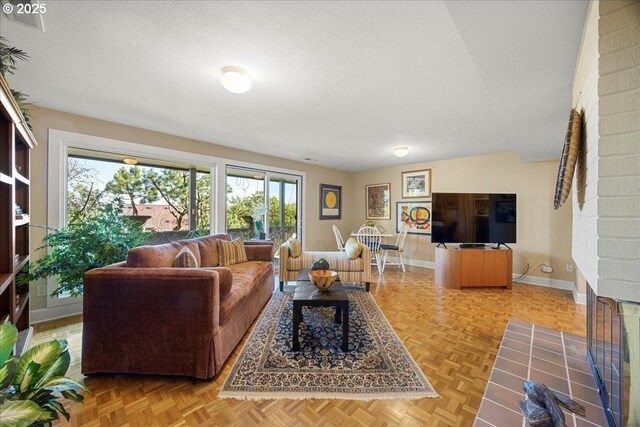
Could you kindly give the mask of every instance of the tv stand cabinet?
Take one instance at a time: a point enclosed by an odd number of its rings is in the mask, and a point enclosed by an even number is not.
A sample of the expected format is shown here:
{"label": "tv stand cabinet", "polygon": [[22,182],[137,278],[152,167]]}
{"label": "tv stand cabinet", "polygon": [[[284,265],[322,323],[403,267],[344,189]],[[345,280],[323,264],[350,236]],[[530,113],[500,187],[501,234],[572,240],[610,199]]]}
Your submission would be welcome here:
{"label": "tv stand cabinet", "polygon": [[447,248],[435,247],[435,280],[437,285],[447,288],[458,289],[465,287],[502,287],[512,289],[512,250],[504,248],[497,249],[487,248],[468,248],[462,249],[451,247]]}

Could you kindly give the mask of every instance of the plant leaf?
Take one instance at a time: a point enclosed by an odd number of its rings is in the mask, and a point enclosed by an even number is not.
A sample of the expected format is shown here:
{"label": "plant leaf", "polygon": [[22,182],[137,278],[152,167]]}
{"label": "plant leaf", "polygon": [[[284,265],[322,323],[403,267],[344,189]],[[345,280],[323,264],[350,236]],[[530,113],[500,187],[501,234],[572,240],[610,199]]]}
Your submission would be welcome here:
{"label": "plant leaf", "polygon": [[40,365],[33,360],[28,366],[26,370],[24,375],[23,375],[21,383],[16,384],[14,378],[14,386],[20,391],[25,391],[31,389],[37,380],[37,373],[40,367]]}
{"label": "plant leaf", "polygon": [[77,402],[84,403],[84,396],[78,393],[74,390],[66,390],[61,392],[62,396],[70,400]]}
{"label": "plant leaf", "polygon": [[16,327],[10,323],[5,323],[0,326],[0,364],[4,364],[9,357],[17,340],[18,332]]}
{"label": "plant leaf", "polygon": [[57,401],[52,401],[42,406],[49,408],[56,413],[56,411],[63,415],[66,419],[68,422],[70,419],[70,415],[66,410],[63,405],[63,404]]}
{"label": "plant leaf", "polygon": [[39,344],[30,349],[21,356],[19,360],[16,375],[13,384],[20,392],[27,390],[20,388],[22,384],[30,384],[24,382],[24,377],[30,364],[34,362],[39,365],[40,371],[32,373],[37,380],[54,364],[62,352],[66,350],[66,342],[62,342],[54,340],[48,342]]}
{"label": "plant leaf", "polygon": [[70,365],[70,355],[68,351],[64,351],[54,362],[49,368],[46,372],[43,372],[41,377],[35,387],[41,387],[42,384],[52,378],[62,376],[66,373]]}
{"label": "plant leaf", "polygon": [[3,390],[9,386],[12,382],[16,372],[17,367],[15,359],[11,358],[4,363],[0,369],[0,390]]}
{"label": "plant leaf", "polygon": [[87,389],[84,385],[77,382],[71,379],[64,377],[56,377],[50,379],[46,382],[41,385],[42,388],[48,390],[55,392],[60,392],[70,390],[74,390],[78,389],[82,390],[87,391]]}
{"label": "plant leaf", "polygon": [[24,401],[19,400],[15,401],[5,401],[0,407],[0,427],[26,427],[39,421],[44,422],[52,419],[52,415],[47,411],[42,409],[34,402],[26,400]]}

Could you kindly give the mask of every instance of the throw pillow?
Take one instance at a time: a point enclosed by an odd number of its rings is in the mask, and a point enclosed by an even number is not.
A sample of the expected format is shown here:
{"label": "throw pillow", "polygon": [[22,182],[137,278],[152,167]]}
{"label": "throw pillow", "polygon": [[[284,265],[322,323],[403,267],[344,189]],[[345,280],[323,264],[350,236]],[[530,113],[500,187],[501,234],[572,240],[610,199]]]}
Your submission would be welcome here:
{"label": "throw pillow", "polygon": [[301,255],[302,251],[301,244],[299,240],[294,238],[290,238],[288,242],[289,250],[289,255],[293,258],[297,258]]}
{"label": "throw pillow", "polygon": [[363,249],[363,245],[356,240],[356,239],[352,237],[350,238],[349,238],[345,244],[345,251],[347,255],[350,259],[355,259],[359,257]]}
{"label": "throw pillow", "polygon": [[240,263],[248,261],[245,248],[242,239],[237,239],[230,242],[218,239],[218,243],[219,259],[220,266],[226,266]]}
{"label": "throw pillow", "polygon": [[199,267],[195,256],[189,248],[185,246],[178,252],[174,259],[172,266],[179,268],[195,268]]}

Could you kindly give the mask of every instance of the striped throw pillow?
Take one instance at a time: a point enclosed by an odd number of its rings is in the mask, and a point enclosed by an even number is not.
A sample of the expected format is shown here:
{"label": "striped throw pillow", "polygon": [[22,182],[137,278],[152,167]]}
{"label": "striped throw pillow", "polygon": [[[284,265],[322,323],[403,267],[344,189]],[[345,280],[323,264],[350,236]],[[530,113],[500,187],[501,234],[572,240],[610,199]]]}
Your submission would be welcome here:
{"label": "striped throw pillow", "polygon": [[174,259],[172,266],[179,268],[195,268],[199,267],[195,256],[189,248],[185,246],[178,253]]}
{"label": "striped throw pillow", "polygon": [[219,260],[220,266],[226,266],[244,262],[248,261],[245,248],[242,239],[237,239],[230,242],[219,239],[218,244]]}

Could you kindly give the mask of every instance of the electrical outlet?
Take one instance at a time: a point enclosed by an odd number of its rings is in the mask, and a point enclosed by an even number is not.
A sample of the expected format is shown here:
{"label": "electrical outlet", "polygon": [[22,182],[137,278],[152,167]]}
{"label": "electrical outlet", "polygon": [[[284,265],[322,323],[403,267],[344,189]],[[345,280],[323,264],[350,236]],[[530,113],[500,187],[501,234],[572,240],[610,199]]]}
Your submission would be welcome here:
{"label": "electrical outlet", "polygon": [[553,272],[553,268],[549,265],[545,264],[541,266],[541,271],[545,273],[549,273]]}
{"label": "electrical outlet", "polygon": [[566,271],[568,272],[572,272],[574,271],[573,264],[569,263],[567,263],[566,266]]}
{"label": "electrical outlet", "polygon": [[47,296],[47,284],[37,285],[37,296],[41,297],[42,296]]}

